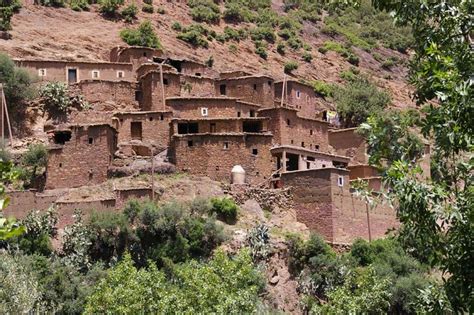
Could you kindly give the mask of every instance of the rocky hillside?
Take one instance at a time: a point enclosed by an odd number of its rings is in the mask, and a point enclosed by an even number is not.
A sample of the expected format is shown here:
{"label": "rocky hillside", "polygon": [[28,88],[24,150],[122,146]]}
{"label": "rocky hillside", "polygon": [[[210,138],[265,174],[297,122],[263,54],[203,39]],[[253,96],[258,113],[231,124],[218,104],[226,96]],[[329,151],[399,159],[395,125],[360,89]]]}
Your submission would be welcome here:
{"label": "rocky hillside", "polygon": [[[206,1],[153,1],[154,13],[144,13],[141,8],[146,5],[141,0],[135,2],[138,8],[137,18],[128,24],[119,15],[114,18],[106,18],[101,15],[97,4],[91,5],[88,11],[75,11],[68,7],[57,8],[34,5],[29,1],[23,1],[23,6],[19,13],[14,15],[10,40],[0,40],[1,49],[13,57],[47,59],[78,60],[107,60],[110,48],[119,45],[125,45],[119,34],[122,29],[129,27],[137,27],[141,21],[147,19],[151,21],[166,52],[178,56],[204,62],[212,56],[215,68],[221,71],[238,69],[254,73],[265,73],[282,79],[284,64],[290,61],[296,61],[299,67],[291,73],[295,78],[309,81],[318,80],[330,83],[342,83],[341,74],[352,67],[370,76],[379,85],[392,93],[393,106],[400,107],[412,106],[410,95],[411,88],[405,82],[407,54],[387,48],[386,38],[399,35],[387,15],[367,13],[367,7],[356,10],[331,12],[324,8],[310,14],[301,4],[312,1],[272,1],[271,7],[252,11],[251,5],[246,1],[229,1],[217,4],[218,17],[207,23],[198,18],[202,6],[195,9],[191,8],[193,3],[206,3]],[[176,37],[192,24],[204,26],[208,48],[194,46]],[[229,4],[235,2],[239,6],[247,6],[255,18],[251,22],[230,20],[224,16]],[[249,34],[238,40],[224,37],[233,30],[242,30]],[[118,13],[130,3],[126,3],[119,8]],[[275,32],[268,39],[268,30]],[[266,59],[262,58],[262,49],[267,55]],[[267,1],[257,1],[254,7]],[[262,47],[259,56],[256,52],[258,47]]]}

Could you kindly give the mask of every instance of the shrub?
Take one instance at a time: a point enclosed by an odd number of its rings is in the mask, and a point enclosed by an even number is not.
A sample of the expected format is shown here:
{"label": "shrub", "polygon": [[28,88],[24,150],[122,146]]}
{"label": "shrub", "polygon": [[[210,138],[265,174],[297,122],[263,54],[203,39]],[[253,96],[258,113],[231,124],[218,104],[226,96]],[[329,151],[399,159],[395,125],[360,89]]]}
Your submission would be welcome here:
{"label": "shrub", "polygon": [[172,27],[173,30],[177,31],[181,31],[182,29],[182,27],[180,23],[176,21],[176,22],[173,23],[171,27]]}
{"label": "shrub", "polygon": [[270,255],[271,249],[269,241],[270,239],[269,230],[267,226],[263,224],[258,224],[251,229],[248,234],[246,241],[251,251],[252,257],[255,262],[266,260],[269,255]]}
{"label": "shrub", "polygon": [[323,81],[315,80],[316,81],[312,81],[311,84],[315,92],[316,93],[324,98],[332,96],[334,87],[330,84],[327,83]]}
{"label": "shrub", "polygon": [[63,0],[40,0],[36,2],[36,3],[43,6],[54,7],[65,7],[65,1]]}
{"label": "shrub", "polygon": [[133,3],[129,5],[121,11],[121,15],[122,15],[126,22],[130,23],[135,19],[138,12],[138,10],[137,6]]}
{"label": "shrub", "polygon": [[12,0],[8,1],[4,1],[0,2],[0,31],[7,31],[11,30],[11,19],[14,13],[18,13],[21,7],[21,2],[18,0]]}
{"label": "shrub", "polygon": [[238,51],[238,49],[236,45],[232,44],[230,45],[229,46],[229,51],[234,54]]}
{"label": "shrub", "polygon": [[284,68],[284,72],[288,74],[289,74],[293,71],[297,69],[298,69],[298,63],[295,61],[289,61],[285,63]]}
{"label": "shrub", "polygon": [[189,0],[188,4],[191,8],[191,15],[193,19],[198,22],[202,22],[213,23],[218,22],[220,18],[220,10],[218,5],[212,0]]}
{"label": "shrub", "polygon": [[261,58],[266,60],[268,56],[268,54],[266,48],[263,46],[258,46],[257,48],[256,46],[255,53],[261,57]]}
{"label": "shrub", "polygon": [[232,199],[228,198],[211,198],[211,204],[212,206],[211,213],[215,214],[221,219],[228,223],[234,223],[237,219],[238,211],[238,207]]}
{"label": "shrub", "polygon": [[311,62],[313,58],[311,53],[307,52],[304,52],[302,56],[303,60],[306,62]]}
{"label": "shrub", "polygon": [[58,112],[61,113],[65,113],[70,110],[72,104],[68,89],[67,83],[57,82],[49,82],[43,86],[40,90],[40,94],[44,110],[53,115]]}
{"label": "shrub", "polygon": [[211,34],[206,28],[201,25],[197,24],[193,24],[183,29],[177,36],[177,38],[186,42],[194,46],[199,47],[208,48],[209,44],[206,38]]}
{"label": "shrub", "polygon": [[158,8],[157,6],[156,12],[159,14],[165,14],[166,12],[164,8],[160,6]]}
{"label": "shrub", "polygon": [[278,42],[277,47],[277,52],[282,55],[286,54],[285,53],[285,47],[286,47],[284,43],[282,42]]}
{"label": "shrub", "polygon": [[296,50],[302,47],[302,43],[300,39],[296,37],[292,37],[287,40],[287,42],[288,46],[294,50]]}
{"label": "shrub", "polygon": [[45,168],[47,164],[48,154],[46,146],[42,144],[33,144],[28,146],[27,152],[23,155],[22,160],[22,165],[25,167],[32,168],[31,177],[34,178],[37,176],[37,170],[40,169]]}
{"label": "shrub", "polygon": [[226,41],[230,40],[239,41],[247,38],[247,34],[245,30],[243,29],[237,29],[226,26],[224,29],[224,33],[225,39]]}
{"label": "shrub", "polygon": [[144,4],[153,5],[153,0],[143,0],[143,2]]}
{"label": "shrub", "polygon": [[100,4],[99,10],[103,15],[110,16],[115,16],[117,11],[120,6],[124,4],[124,0],[99,0],[99,6]]}
{"label": "shrub", "polygon": [[120,32],[120,35],[123,41],[129,45],[136,46],[140,46],[161,49],[162,47],[160,42],[154,31],[150,21],[146,20],[147,21],[142,22],[138,28],[139,29],[125,29]]}
{"label": "shrub", "polygon": [[320,53],[325,54],[329,51],[328,50],[327,48],[323,46],[324,47],[319,47],[318,50]]}
{"label": "shrub", "polygon": [[390,103],[390,97],[388,93],[379,89],[367,79],[362,77],[357,77],[357,78],[347,83],[343,86],[334,90],[334,98],[336,105],[337,112],[338,112],[344,127],[354,127],[359,125],[366,120],[368,116],[381,111]]}
{"label": "shrub", "polygon": [[75,11],[88,11],[89,9],[89,2],[86,0],[70,0],[69,3],[70,8]]}
{"label": "shrub", "polygon": [[258,41],[265,40],[268,42],[272,43],[275,41],[276,37],[274,32],[272,28],[271,27],[263,26],[259,26],[255,28],[253,28],[250,32],[250,36],[253,41]]}
{"label": "shrub", "polygon": [[351,64],[357,66],[359,63],[359,57],[356,55],[352,53],[349,53],[346,58],[347,61]]}
{"label": "shrub", "polygon": [[142,7],[142,12],[148,13],[152,14],[154,12],[154,8],[153,5],[144,4]]}
{"label": "shrub", "polygon": [[214,63],[214,59],[212,55],[205,61],[206,66],[210,67],[211,68],[213,67]]}

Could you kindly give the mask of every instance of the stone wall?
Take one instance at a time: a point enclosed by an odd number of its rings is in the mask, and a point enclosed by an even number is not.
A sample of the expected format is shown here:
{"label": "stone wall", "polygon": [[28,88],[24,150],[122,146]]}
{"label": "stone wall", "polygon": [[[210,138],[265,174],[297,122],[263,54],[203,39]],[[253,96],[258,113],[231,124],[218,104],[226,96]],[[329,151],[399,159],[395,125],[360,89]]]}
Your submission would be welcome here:
{"label": "stone wall", "polygon": [[350,172],[350,178],[351,180],[361,178],[365,178],[379,176],[379,172],[373,167],[369,165],[352,165],[354,166],[349,166],[348,168]]}
{"label": "stone wall", "polygon": [[270,117],[269,129],[274,135],[274,143],[278,145],[287,145],[298,146],[314,150],[318,150],[322,152],[328,152],[328,124],[327,122],[299,117],[296,111],[291,109],[278,107],[280,108],[264,109],[259,111],[258,116],[261,117]]}
{"label": "stone wall", "polygon": [[[235,97],[247,102],[258,104],[264,107],[273,107],[274,103],[274,86],[272,78],[263,76],[250,76],[246,77],[223,79],[216,81],[216,95],[225,95],[231,97]],[[221,86],[225,86],[225,94],[221,93]]]}
{"label": "stone wall", "polygon": [[173,136],[170,151],[170,158],[179,170],[188,172],[192,174],[208,176],[212,179],[229,182],[233,166],[240,165],[245,169],[248,183],[256,184],[261,183],[263,180],[268,179],[272,172],[272,158],[270,153],[271,141],[271,135],[246,135],[214,134],[212,135],[204,134],[193,135]]}
{"label": "stone wall", "polygon": [[168,111],[158,111],[154,112],[128,112],[116,113],[114,116],[114,126],[118,132],[118,144],[130,142],[128,141],[133,140],[132,135],[132,123],[141,123],[141,135],[140,139],[135,139],[147,144],[151,144],[160,149],[164,149],[169,146],[169,124],[172,117],[172,113]]}
{"label": "stone wall", "polygon": [[[144,75],[140,81],[140,85],[142,93],[140,104],[141,110],[150,111],[165,110],[165,107],[163,103],[163,97],[160,74],[160,71],[152,71]],[[180,96],[181,88],[180,79],[180,75],[176,73],[164,72],[163,75],[163,86],[165,94],[165,98],[175,96]]]}
{"label": "stone wall", "polygon": [[[305,223],[310,229],[322,235],[329,242],[346,244],[351,243],[358,237],[368,239],[368,230],[366,204],[351,194],[347,170],[331,168],[325,169],[290,172],[282,174],[281,179],[284,187],[293,186],[295,207],[298,221]],[[382,204],[369,212],[372,239],[384,237],[386,231],[399,226],[395,213],[391,208]],[[344,183],[340,187],[338,182],[341,176]]]}
{"label": "stone wall", "polygon": [[173,119],[170,132],[172,134],[178,134],[178,124],[197,124],[198,128],[197,133],[240,133],[244,132],[244,124],[249,123],[261,126],[261,130],[258,132],[267,132],[268,130],[267,124],[269,119],[261,118],[213,118],[211,119],[188,120],[178,119]]}
{"label": "stone wall", "polygon": [[112,103],[118,108],[127,109],[138,109],[138,103],[135,98],[135,92],[137,89],[136,83],[124,81],[116,81],[118,82],[99,80],[84,80],[74,85],[82,96],[91,104],[98,103]]}
{"label": "stone wall", "polygon": [[[314,119],[319,118],[319,113],[326,108],[322,105],[320,101],[320,97],[316,94],[311,86],[295,81],[287,81],[287,94],[285,97],[285,103],[289,105],[293,108],[298,110],[298,116]],[[275,83],[275,98],[277,102],[281,102],[283,82],[279,82]]]}
{"label": "stone wall", "polygon": [[71,139],[62,145],[54,144],[50,147],[46,172],[47,176],[46,185],[46,189],[67,188],[97,184],[103,182],[107,179],[107,170],[113,157],[115,149],[115,130],[107,125],[93,125],[91,126],[75,126],[71,127],[72,133]]}
{"label": "stone wall", "polygon": [[181,78],[181,90],[180,95],[184,97],[189,97],[193,96],[202,97],[211,97],[216,96],[214,82],[214,80],[210,78],[202,77],[187,75],[183,75]]}
{"label": "stone wall", "polygon": [[329,137],[329,144],[333,147],[336,152],[336,154],[346,156],[351,158],[350,165],[368,164],[368,156],[366,153],[366,143],[363,137],[356,133],[356,128],[349,128],[347,129],[335,130],[331,130],[328,135]]}
{"label": "stone wall", "polygon": [[[76,69],[76,75],[77,81],[86,80],[128,81],[135,81],[135,75],[131,64],[125,63],[95,62],[79,62],[57,61],[25,60],[15,60],[16,65],[25,69],[34,76],[39,78],[40,81],[53,81],[68,82],[68,73],[69,69]],[[45,70],[44,76],[40,76],[40,68]],[[98,77],[93,77],[93,71],[98,71]]]}
{"label": "stone wall", "polygon": [[218,73],[214,70],[203,64],[191,61],[186,60],[181,62],[181,73],[185,75],[187,75],[201,77],[201,76],[211,78],[217,77]]}

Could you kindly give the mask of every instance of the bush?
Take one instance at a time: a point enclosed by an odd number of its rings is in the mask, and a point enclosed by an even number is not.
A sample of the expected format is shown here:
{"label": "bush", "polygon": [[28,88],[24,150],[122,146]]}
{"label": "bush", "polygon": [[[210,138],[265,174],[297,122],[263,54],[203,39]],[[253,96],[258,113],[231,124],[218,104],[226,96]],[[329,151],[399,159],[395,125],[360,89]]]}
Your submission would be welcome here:
{"label": "bush", "polygon": [[88,11],[89,9],[89,2],[86,0],[70,0],[69,5],[72,10],[77,11]]}
{"label": "bush", "polygon": [[282,55],[286,54],[285,53],[285,49],[286,47],[284,43],[282,42],[278,42],[277,45],[277,52]]}
{"label": "bush", "polygon": [[120,32],[120,35],[123,41],[132,46],[138,46],[154,48],[159,49],[163,49],[160,42],[154,31],[150,21],[146,20],[146,21],[142,22],[138,28],[139,29],[125,29]]}
{"label": "bush", "polygon": [[27,152],[23,155],[22,159],[22,163],[23,167],[32,168],[31,173],[31,178],[34,179],[37,175],[37,169],[45,169],[47,164],[48,154],[47,147],[42,144],[33,144],[28,146]]}
{"label": "bush", "polygon": [[103,15],[110,16],[115,16],[119,7],[124,4],[124,0],[99,0],[99,6],[100,4],[99,10]]}
{"label": "bush", "polygon": [[236,45],[232,44],[230,45],[229,46],[229,51],[234,54],[238,51],[238,49]]}
{"label": "bush", "polygon": [[125,313],[129,314],[142,313],[177,314],[244,314],[257,313],[259,301],[258,295],[263,291],[263,283],[262,276],[253,266],[251,257],[245,250],[230,259],[223,251],[219,250],[210,261],[206,262],[193,261],[178,265],[169,265],[165,272],[158,270],[153,263],[146,269],[136,269],[129,254],[110,271],[106,278],[95,287],[94,292],[88,299],[85,314],[108,313]]}
{"label": "bush", "polygon": [[143,0],[143,2],[144,4],[153,5],[153,0]]}
{"label": "bush", "polygon": [[297,69],[298,69],[298,63],[295,61],[289,61],[285,63],[284,68],[284,72],[288,74],[289,74],[293,71]]}
{"label": "bush", "polygon": [[324,98],[332,96],[334,87],[330,84],[323,82],[325,81],[314,80],[316,81],[312,81],[311,84],[315,92],[316,93]]}
{"label": "bush", "polygon": [[307,52],[304,52],[302,56],[303,60],[306,62],[311,62],[313,58],[311,53]]}
{"label": "bush", "polygon": [[193,24],[183,29],[177,36],[177,38],[186,42],[194,46],[199,47],[208,48],[209,44],[206,38],[211,33],[206,28],[201,25],[197,24]]}
{"label": "bush", "polygon": [[329,51],[328,50],[327,48],[323,46],[324,47],[319,47],[318,50],[320,53],[325,54]]}
{"label": "bush", "polygon": [[194,21],[200,22],[215,23],[219,21],[220,17],[220,12],[219,5],[215,4],[213,0],[189,0],[188,4],[191,8],[191,15]]}
{"label": "bush", "polygon": [[156,12],[159,14],[165,14],[166,12],[164,8],[160,6],[156,9]]}
{"label": "bush", "polygon": [[384,91],[379,89],[367,79],[362,77],[357,77],[357,78],[347,83],[343,86],[334,90],[334,98],[336,105],[337,113],[338,111],[343,127],[356,127],[366,120],[372,114],[380,112],[390,103],[390,95]]}
{"label": "bush", "polygon": [[174,22],[171,27],[172,27],[173,30],[177,31],[181,31],[182,29],[182,27],[180,23],[178,22]]}
{"label": "bush", "polygon": [[265,40],[268,42],[272,43],[275,41],[276,37],[274,32],[272,28],[271,27],[263,26],[258,26],[260,27],[253,28],[250,32],[250,36],[253,41],[260,41]]}
{"label": "bush", "polygon": [[261,58],[266,60],[268,56],[268,54],[266,48],[263,46],[260,46],[256,47],[255,53],[261,57]]}
{"label": "bush", "polygon": [[133,3],[129,5],[121,11],[121,15],[122,15],[126,22],[130,23],[135,19],[138,12],[138,10],[137,6]]}
{"label": "bush", "polygon": [[217,215],[217,217],[228,223],[234,223],[237,219],[238,211],[238,207],[232,199],[228,198],[211,198],[211,204],[212,206],[211,213]]}
{"label": "bush", "polygon": [[142,7],[142,12],[148,13],[152,14],[154,11],[154,7],[152,5],[144,4]]}
{"label": "bush", "polygon": [[65,7],[65,1],[63,0],[38,0],[36,3],[43,6],[54,7]]}
{"label": "bush", "polygon": [[212,55],[205,61],[206,66],[210,68],[212,68],[214,64],[214,59]]}
{"label": "bush", "polygon": [[42,103],[44,110],[53,115],[58,112],[61,113],[65,113],[70,110],[72,104],[68,89],[68,85],[66,83],[58,82],[49,82],[43,86],[40,90],[40,96],[42,99]]}
{"label": "bush", "polygon": [[247,34],[245,30],[243,29],[237,29],[226,26],[224,29],[224,36],[226,41],[233,40],[239,42],[237,41],[243,40],[247,38]]}
{"label": "bush", "polygon": [[2,1],[0,4],[0,31],[7,31],[11,30],[11,19],[14,13],[18,13],[21,7],[21,2],[18,0],[12,0],[8,1]]}

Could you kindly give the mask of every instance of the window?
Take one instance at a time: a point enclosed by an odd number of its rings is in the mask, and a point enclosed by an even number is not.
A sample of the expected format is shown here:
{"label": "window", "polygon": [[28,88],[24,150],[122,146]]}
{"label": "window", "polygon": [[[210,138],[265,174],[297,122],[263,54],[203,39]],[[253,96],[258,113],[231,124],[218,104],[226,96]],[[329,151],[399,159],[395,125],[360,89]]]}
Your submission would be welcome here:
{"label": "window", "polygon": [[326,165],[324,164],[322,164],[322,168],[326,168]]}
{"label": "window", "polygon": [[163,79],[163,84],[166,85],[170,84],[169,83],[168,79],[166,78]]}
{"label": "window", "polygon": [[216,131],[216,123],[211,123],[210,126],[210,131],[211,133],[215,133]]}
{"label": "window", "polygon": [[98,70],[93,70],[92,73],[92,78],[94,79],[98,79],[100,74]]}
{"label": "window", "polygon": [[270,81],[267,82],[270,87],[272,85],[272,81],[268,80]]}
{"label": "window", "polygon": [[46,69],[40,69],[38,70],[38,74],[41,78],[42,77],[46,76]]}
{"label": "window", "polygon": [[253,150],[252,148],[252,155],[257,156],[258,154],[258,149],[254,148]]}
{"label": "window", "polygon": [[201,115],[204,116],[208,116],[208,108],[201,108]]}
{"label": "window", "polygon": [[142,122],[131,122],[131,136],[132,140],[142,140]]}
{"label": "window", "polygon": [[292,143],[290,144],[294,144],[294,141],[293,140],[289,141]]}
{"label": "window", "polygon": [[257,84],[254,84],[253,87],[253,88],[256,92],[257,88]]}
{"label": "window", "polygon": [[301,93],[298,89],[296,92],[296,97],[298,100],[301,96]]}
{"label": "window", "polygon": [[92,137],[89,137],[88,139],[88,143],[91,144],[93,144],[94,140]]}
{"label": "window", "polygon": [[62,163],[59,163],[59,167],[61,168],[62,167]]}
{"label": "window", "polygon": [[303,142],[301,142],[301,146],[304,148],[305,147],[305,143]]}
{"label": "window", "polygon": [[313,135],[313,130],[311,128],[310,133],[310,135]]}
{"label": "window", "polygon": [[255,111],[254,110],[250,110],[250,117],[255,117]]}
{"label": "window", "polygon": [[124,71],[117,71],[117,78],[124,78]]}
{"label": "window", "polygon": [[225,84],[221,84],[220,87],[220,95],[226,95],[226,86]]}
{"label": "window", "polygon": [[135,100],[137,101],[141,101],[142,97],[142,92],[140,91],[135,91]]}
{"label": "window", "polygon": [[241,117],[241,112],[239,112],[241,111],[237,112],[237,117]]}
{"label": "window", "polygon": [[164,120],[164,115],[162,113],[160,116],[160,120]]}
{"label": "window", "polygon": [[195,73],[195,76],[201,77],[201,73]]}
{"label": "window", "polygon": [[146,57],[147,57],[147,53],[145,52],[143,52],[143,56]]}
{"label": "window", "polygon": [[315,150],[319,150],[319,145],[315,145]]}
{"label": "window", "polygon": [[310,162],[306,162],[307,169],[310,169],[311,167],[311,163]]}
{"label": "window", "polygon": [[288,120],[287,118],[287,125],[290,126],[290,122],[291,123],[289,118]]}
{"label": "window", "polygon": [[194,145],[192,140],[188,140],[188,147],[193,147]]}
{"label": "window", "polygon": [[72,136],[70,131],[59,131],[54,133],[54,143],[59,144],[65,144],[65,142],[70,141],[71,137]]}
{"label": "window", "polygon": [[224,147],[222,148],[226,149],[229,149],[229,142],[224,142]]}
{"label": "window", "polygon": [[342,187],[344,184],[344,177],[342,176],[338,176],[338,180],[337,182],[339,187]]}
{"label": "window", "polygon": [[149,120],[150,122],[153,121],[153,117],[149,117]]}

